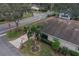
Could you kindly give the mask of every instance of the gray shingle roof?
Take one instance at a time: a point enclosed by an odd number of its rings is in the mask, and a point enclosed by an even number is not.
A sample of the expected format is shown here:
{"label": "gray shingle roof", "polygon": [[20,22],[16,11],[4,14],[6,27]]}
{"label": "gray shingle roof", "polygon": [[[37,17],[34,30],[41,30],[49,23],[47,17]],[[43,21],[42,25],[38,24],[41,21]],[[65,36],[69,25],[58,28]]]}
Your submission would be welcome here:
{"label": "gray shingle roof", "polygon": [[68,20],[63,20],[62,18],[61,21],[59,21],[60,19],[58,18],[56,18],[52,17],[52,18],[42,21],[37,22],[41,24],[45,27],[41,30],[44,32],[53,36],[55,36],[62,39],[73,43],[79,45],[79,21],[70,20],[66,21]]}

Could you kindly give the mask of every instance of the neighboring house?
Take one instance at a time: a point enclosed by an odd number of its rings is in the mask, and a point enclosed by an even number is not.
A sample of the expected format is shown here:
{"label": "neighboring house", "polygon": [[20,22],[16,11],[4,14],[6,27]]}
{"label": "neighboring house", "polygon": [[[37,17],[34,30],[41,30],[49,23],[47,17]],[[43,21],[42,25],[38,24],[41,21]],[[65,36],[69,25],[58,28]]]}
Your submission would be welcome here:
{"label": "neighboring house", "polygon": [[31,9],[36,10],[38,11],[39,9],[39,7],[37,6],[32,6]]}
{"label": "neighboring house", "polygon": [[[66,20],[61,19],[62,21],[59,21],[60,19],[59,18],[55,18],[54,17],[50,19],[44,20],[38,22],[39,24],[43,25],[44,28],[42,29],[42,33],[48,37],[45,37],[46,40],[50,40],[51,41],[53,40],[53,38],[58,38],[58,40],[59,40],[60,44],[61,47],[66,47],[74,51],[76,51],[79,52],[79,21],[70,20],[70,21],[66,23]],[[46,38],[47,38],[47,39]]]}
{"label": "neighboring house", "polygon": [[64,18],[62,19],[70,20],[72,17],[71,10],[67,9],[69,10],[61,10],[59,14],[59,18]]}

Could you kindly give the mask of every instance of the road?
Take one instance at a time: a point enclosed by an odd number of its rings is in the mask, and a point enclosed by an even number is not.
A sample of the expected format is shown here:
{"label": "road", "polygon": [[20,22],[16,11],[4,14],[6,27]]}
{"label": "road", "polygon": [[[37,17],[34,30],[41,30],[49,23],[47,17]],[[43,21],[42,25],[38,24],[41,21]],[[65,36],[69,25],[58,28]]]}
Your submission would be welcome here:
{"label": "road", "polygon": [[[22,26],[26,24],[29,24],[36,21],[44,19],[47,15],[46,13],[37,13],[39,14],[34,14],[34,16],[29,18],[23,19],[19,21],[19,26]],[[10,29],[9,28],[8,23],[7,22],[6,24],[4,24],[0,25],[0,34],[2,34]],[[9,23],[11,24],[11,28],[17,27],[16,26],[14,22],[13,22]]]}
{"label": "road", "polygon": [[[4,35],[5,32],[9,30],[8,23],[0,25],[0,56],[21,56],[22,54],[12,45],[8,42],[6,37]],[[34,16],[26,19],[20,20],[19,25],[20,26],[22,26],[26,24],[29,24],[36,21],[41,20],[45,18],[47,14],[45,13],[41,13],[39,14],[34,14]],[[11,28],[14,28],[15,27],[15,23],[13,22],[11,22]]]}
{"label": "road", "polygon": [[2,37],[4,36],[0,37],[0,56],[21,56],[22,54],[18,51],[20,50],[18,50],[6,40],[6,37]]}

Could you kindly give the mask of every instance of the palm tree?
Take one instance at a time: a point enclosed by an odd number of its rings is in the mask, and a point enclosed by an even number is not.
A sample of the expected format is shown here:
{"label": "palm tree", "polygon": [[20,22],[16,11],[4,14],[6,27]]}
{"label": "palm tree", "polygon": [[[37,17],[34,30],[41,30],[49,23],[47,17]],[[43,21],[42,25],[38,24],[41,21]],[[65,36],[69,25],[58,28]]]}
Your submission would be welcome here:
{"label": "palm tree", "polygon": [[37,24],[33,24],[31,25],[30,25],[26,27],[23,28],[26,30],[24,30],[27,34],[29,39],[32,39],[32,48],[33,46],[32,50],[38,50],[38,45],[37,47],[38,44],[36,43],[40,43],[36,41],[40,39],[40,31],[42,28],[42,26]]}
{"label": "palm tree", "polygon": [[37,43],[37,39],[39,39],[40,35],[40,31],[42,27],[43,26],[41,26],[37,24],[33,24],[30,26],[30,30],[32,35],[32,41],[33,45],[32,45],[34,50],[37,50],[38,46],[37,45],[38,41]]}

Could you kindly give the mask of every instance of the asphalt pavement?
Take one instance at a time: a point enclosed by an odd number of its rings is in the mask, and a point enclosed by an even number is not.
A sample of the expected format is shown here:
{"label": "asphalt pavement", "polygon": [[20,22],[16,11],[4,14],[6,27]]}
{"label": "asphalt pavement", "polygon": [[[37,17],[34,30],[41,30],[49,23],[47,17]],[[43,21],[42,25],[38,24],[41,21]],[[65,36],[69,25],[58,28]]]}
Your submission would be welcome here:
{"label": "asphalt pavement", "polygon": [[[30,18],[23,19],[19,21],[19,26],[21,26],[32,23],[33,22],[44,19],[45,17],[46,19],[47,14],[45,13],[37,13],[39,14],[34,14],[34,16],[32,17],[28,17]],[[0,24],[0,34],[2,34],[9,30],[9,28],[8,23],[4,24]],[[15,28],[16,27],[15,22],[10,22],[11,26],[11,28]]]}
{"label": "asphalt pavement", "polygon": [[22,56],[22,55],[17,48],[16,48],[8,42],[6,37],[2,36],[1,38],[0,36],[0,56]]}

